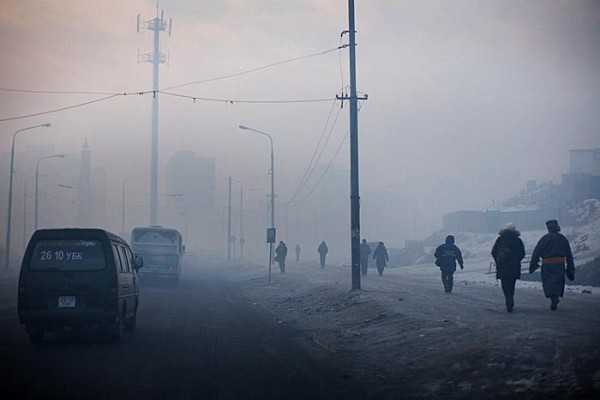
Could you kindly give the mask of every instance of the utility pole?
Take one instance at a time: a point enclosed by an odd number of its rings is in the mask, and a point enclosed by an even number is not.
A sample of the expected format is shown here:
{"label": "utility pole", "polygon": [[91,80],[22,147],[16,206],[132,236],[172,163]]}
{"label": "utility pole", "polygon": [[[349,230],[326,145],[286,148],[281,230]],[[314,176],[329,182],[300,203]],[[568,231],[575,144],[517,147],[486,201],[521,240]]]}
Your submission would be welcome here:
{"label": "utility pole", "polygon": [[[350,104],[349,123],[350,121],[350,150],[351,216],[351,236],[352,290],[360,290],[361,286],[360,263],[360,207],[359,184],[359,164],[358,141],[358,115],[357,100],[358,102],[356,83],[356,54],[355,23],[354,0],[348,0],[348,11],[349,27],[348,31],[343,33],[348,33],[349,37],[349,58],[350,80],[350,97],[343,95],[335,97],[341,100],[349,100]],[[366,95],[359,100],[368,100]]]}
{"label": "utility pole", "polygon": [[231,259],[231,254],[232,250],[231,246],[232,242],[231,230],[232,202],[232,178],[233,177],[229,176],[228,181],[228,217],[227,240],[227,260],[230,261]]}
{"label": "utility pole", "polygon": [[241,261],[244,257],[244,246],[245,242],[244,235],[244,191],[243,183],[240,188],[240,206],[239,229],[239,235],[240,255],[240,259]]}
{"label": "utility pole", "polygon": [[[158,183],[158,163],[159,153],[158,149],[159,135],[159,101],[158,97],[159,85],[159,64],[167,62],[167,57],[160,50],[160,33],[168,30],[169,36],[171,35],[172,27],[172,19],[167,23],[164,17],[164,10],[160,11],[157,2],[156,11],[156,16],[149,20],[143,21],[140,14],[137,17],[137,32],[141,29],[149,30],[153,32],[153,52],[142,54],[141,60],[147,62],[152,63],[153,69],[153,88],[152,111],[151,146],[150,169],[150,225],[158,225],[158,208],[159,204]],[[138,54],[138,63],[141,57]]]}

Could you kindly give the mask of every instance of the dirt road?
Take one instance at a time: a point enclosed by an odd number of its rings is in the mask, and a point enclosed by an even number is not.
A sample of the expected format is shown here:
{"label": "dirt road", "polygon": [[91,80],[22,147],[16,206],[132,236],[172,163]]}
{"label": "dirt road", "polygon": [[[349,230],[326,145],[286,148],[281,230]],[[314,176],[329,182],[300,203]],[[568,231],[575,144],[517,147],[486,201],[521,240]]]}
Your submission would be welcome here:
{"label": "dirt road", "polygon": [[551,312],[538,284],[518,283],[515,312],[506,314],[500,289],[484,272],[485,268],[468,265],[469,273],[457,273],[454,294],[444,294],[436,268],[424,266],[387,270],[382,278],[370,271],[361,292],[349,292],[349,269],[341,266],[320,271],[316,264],[288,264],[288,274],[275,273],[272,286],[266,285],[265,267],[247,264],[227,265],[198,259],[187,266],[186,275],[178,288],[144,287],[137,332],[117,344],[99,343],[94,335],[50,337],[42,346],[31,346],[15,315],[15,279],[0,279],[0,359],[5,392],[16,398],[82,398],[267,399],[271,398],[384,399],[435,399],[508,398],[536,399],[569,398],[578,399],[597,398],[600,390],[600,294],[595,287],[590,294],[570,290],[556,312]]}
{"label": "dirt road", "polygon": [[299,332],[284,324],[243,297],[239,285],[228,280],[216,265],[204,261],[188,267],[187,275],[178,288],[143,287],[137,330],[133,336],[127,336],[120,344],[98,343],[98,338],[90,333],[75,338],[67,334],[51,337],[41,346],[32,346],[15,316],[14,285],[3,282],[3,305],[0,309],[0,354],[3,398],[36,398],[219,399],[348,398],[361,395],[362,391],[357,383],[344,376],[337,360],[316,347]]}

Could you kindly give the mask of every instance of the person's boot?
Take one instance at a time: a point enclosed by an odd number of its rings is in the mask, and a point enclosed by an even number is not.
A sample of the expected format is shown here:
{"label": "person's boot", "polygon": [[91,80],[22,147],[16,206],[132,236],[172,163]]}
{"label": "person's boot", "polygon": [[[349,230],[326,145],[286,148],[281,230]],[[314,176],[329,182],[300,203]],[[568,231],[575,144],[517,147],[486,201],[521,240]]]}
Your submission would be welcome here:
{"label": "person's boot", "polygon": [[551,304],[550,308],[552,311],[556,311],[557,310],[557,306],[559,302],[559,301],[558,297],[552,297],[551,300]]}
{"label": "person's boot", "polygon": [[514,302],[511,298],[511,300],[507,300],[506,304],[507,312],[512,313],[513,311],[514,306]]}

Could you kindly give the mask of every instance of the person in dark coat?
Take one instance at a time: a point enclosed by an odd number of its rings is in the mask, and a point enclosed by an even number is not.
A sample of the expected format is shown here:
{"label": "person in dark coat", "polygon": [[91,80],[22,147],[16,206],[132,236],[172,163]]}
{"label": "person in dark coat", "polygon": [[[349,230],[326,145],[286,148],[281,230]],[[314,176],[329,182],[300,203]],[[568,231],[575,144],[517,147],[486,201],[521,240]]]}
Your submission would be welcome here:
{"label": "person in dark coat", "polygon": [[376,263],[377,270],[380,276],[381,276],[386,265],[389,260],[388,252],[383,242],[380,241],[377,246],[373,254],[373,258],[375,259]]}
{"label": "person in dark coat", "polygon": [[363,239],[361,244],[360,247],[360,260],[361,272],[363,276],[367,276],[368,268],[369,258],[372,251],[366,240],[367,239]]}
{"label": "person in dark coat", "polygon": [[455,237],[452,235],[448,235],[445,240],[445,243],[436,248],[434,255],[436,259],[435,263],[440,269],[442,282],[446,293],[451,293],[453,288],[453,276],[456,269],[457,262],[462,270],[464,267],[461,250],[455,245]]}
{"label": "person in dark coat", "polygon": [[320,256],[320,263],[321,269],[324,269],[326,260],[326,257],[328,253],[328,247],[325,241],[322,241],[319,246],[318,248],[318,252]]}
{"label": "person in dark coat", "polygon": [[491,254],[496,264],[496,278],[501,280],[501,284],[505,299],[506,307],[508,312],[512,312],[514,307],[514,297],[516,280],[521,278],[521,262],[525,255],[525,250],[523,242],[520,238],[520,233],[513,224],[508,224],[505,228],[500,231],[492,249]]}
{"label": "person in dark coat", "polygon": [[280,241],[280,242],[275,251],[276,257],[275,255],[275,259],[278,263],[280,268],[281,273],[285,273],[285,262],[287,255],[287,251],[288,251],[287,247],[283,241]]}
{"label": "person in dark coat", "polygon": [[559,302],[559,298],[563,296],[565,283],[565,274],[571,282],[575,277],[575,270],[574,261],[570,245],[568,239],[560,233],[560,227],[557,220],[551,220],[546,222],[548,233],[543,236],[537,244],[532,255],[529,270],[531,274],[539,268],[539,260],[542,259],[541,273],[544,292],[545,296],[551,300],[551,310],[556,310]]}
{"label": "person in dark coat", "polygon": [[297,264],[300,260],[301,247],[298,243],[295,248],[296,260]]}

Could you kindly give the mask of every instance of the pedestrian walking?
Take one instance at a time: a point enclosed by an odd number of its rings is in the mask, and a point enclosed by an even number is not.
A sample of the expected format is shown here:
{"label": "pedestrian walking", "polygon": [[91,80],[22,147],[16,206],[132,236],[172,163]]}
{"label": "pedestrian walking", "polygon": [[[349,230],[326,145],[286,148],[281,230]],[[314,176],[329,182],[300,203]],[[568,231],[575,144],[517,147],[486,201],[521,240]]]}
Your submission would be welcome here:
{"label": "pedestrian walking", "polygon": [[295,247],[296,263],[298,263],[300,261],[301,247],[298,243]]}
{"label": "pedestrian walking", "polygon": [[281,273],[285,273],[285,262],[287,255],[287,247],[283,241],[280,241],[280,242],[275,251],[276,257],[275,255],[275,260],[278,262]]}
{"label": "pedestrian walking", "polygon": [[318,248],[318,252],[320,256],[320,263],[321,269],[324,269],[326,260],[326,257],[328,253],[328,247],[325,241],[322,241],[319,246]]}
{"label": "pedestrian walking", "polygon": [[361,244],[360,247],[360,261],[361,273],[364,277],[365,276],[367,275],[368,269],[369,258],[372,251],[366,240],[367,239],[363,239]]}
{"label": "pedestrian walking", "polygon": [[383,242],[380,241],[377,246],[373,254],[373,258],[375,259],[377,270],[379,275],[382,276],[384,268],[389,260],[388,252]]}
{"label": "pedestrian walking", "polygon": [[544,292],[545,296],[551,300],[551,310],[556,311],[561,296],[563,298],[565,282],[565,274],[571,282],[575,277],[575,270],[574,261],[570,245],[568,240],[564,235],[560,233],[560,227],[557,220],[548,220],[546,224],[548,232],[540,239],[535,248],[532,255],[529,270],[531,274],[539,268],[539,260],[542,259],[541,274]]}
{"label": "pedestrian walking", "polygon": [[451,294],[453,287],[453,276],[456,269],[457,262],[462,270],[464,267],[461,250],[455,245],[455,237],[452,235],[448,235],[445,240],[445,243],[436,248],[434,255],[436,259],[435,264],[441,269],[441,277],[445,292]]}
{"label": "pedestrian walking", "polygon": [[523,242],[520,237],[520,233],[513,224],[508,224],[505,228],[500,231],[492,249],[491,253],[496,265],[496,278],[500,279],[503,292],[505,297],[505,301],[507,312],[512,312],[514,307],[514,297],[516,281],[521,278],[521,262],[525,255],[525,250]]}

